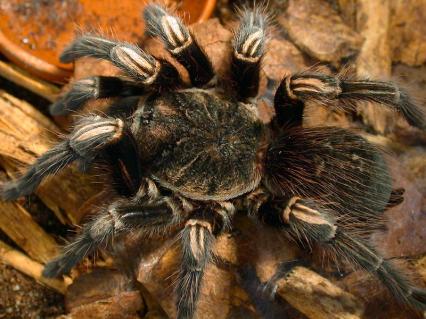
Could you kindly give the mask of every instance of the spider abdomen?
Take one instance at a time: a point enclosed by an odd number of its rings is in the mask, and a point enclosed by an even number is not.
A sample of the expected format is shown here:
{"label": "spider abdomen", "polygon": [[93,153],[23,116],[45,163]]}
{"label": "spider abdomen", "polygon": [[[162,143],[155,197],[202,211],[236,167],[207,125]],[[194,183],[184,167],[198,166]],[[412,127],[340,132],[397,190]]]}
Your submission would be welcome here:
{"label": "spider abdomen", "polygon": [[225,200],[236,197],[253,189],[259,182],[261,177],[257,157],[260,140],[262,139],[263,126],[249,105],[224,99],[206,90],[198,89],[191,89],[151,97],[147,99],[137,112],[134,121],[133,127],[137,129],[138,142],[141,146],[141,157],[147,161],[151,176],[165,187],[178,192],[190,198],[202,200]]}
{"label": "spider abdomen", "polygon": [[389,200],[392,189],[392,185],[387,166],[381,152],[361,137],[346,130],[333,127],[323,127],[319,128],[294,128],[287,131],[268,148],[265,171],[267,176],[267,183],[273,193],[281,195],[293,195],[319,199],[327,205],[339,212],[358,216],[378,216],[383,212]]}

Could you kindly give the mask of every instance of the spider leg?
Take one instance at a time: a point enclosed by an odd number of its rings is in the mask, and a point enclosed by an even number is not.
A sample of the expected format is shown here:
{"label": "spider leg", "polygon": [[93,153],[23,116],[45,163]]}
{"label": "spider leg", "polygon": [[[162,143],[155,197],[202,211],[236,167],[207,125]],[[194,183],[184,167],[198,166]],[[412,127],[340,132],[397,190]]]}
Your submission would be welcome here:
{"label": "spider leg", "polygon": [[293,269],[299,266],[308,267],[310,266],[306,260],[302,259],[293,259],[295,260],[286,261],[279,264],[277,270],[274,274],[267,282],[263,284],[262,290],[268,297],[272,298],[275,296],[279,280],[283,279],[290,275]]}
{"label": "spider leg", "polygon": [[77,110],[88,101],[92,99],[100,99],[114,97],[122,97],[135,96],[144,94],[146,90],[143,86],[137,84],[136,82],[117,77],[101,76],[94,76],[77,81],[72,85],[71,89],[51,105],[49,110],[52,115],[63,115],[67,114],[71,111]]}
{"label": "spider leg", "polygon": [[206,84],[214,77],[214,73],[212,65],[209,59],[197,42],[190,31],[178,17],[172,15],[162,7],[156,4],[150,4],[145,7],[143,15],[146,25],[146,31],[148,35],[159,37],[173,57],[187,69],[193,85],[198,87]]}
{"label": "spider leg", "polygon": [[231,69],[231,77],[239,99],[244,101],[248,98],[257,96],[259,85],[259,76],[262,57],[265,50],[267,22],[268,18],[261,10],[257,8],[252,11],[246,10],[241,13],[240,24],[234,35],[233,42],[233,49]]}
{"label": "spider leg", "polygon": [[222,203],[222,207],[215,208],[214,211],[201,209],[195,212],[186,223],[185,227],[181,233],[182,255],[182,261],[176,290],[177,298],[177,303],[178,319],[189,319],[193,318],[199,296],[206,265],[211,261],[212,251],[216,235],[229,226],[229,219],[234,210],[234,206],[229,203]]}
{"label": "spider leg", "polygon": [[188,319],[193,317],[196,308],[196,304],[198,300],[205,267],[210,260],[212,247],[215,240],[212,230],[212,225],[207,221],[203,219],[189,219],[182,233],[182,244],[183,250],[182,263],[177,289],[177,299],[178,319]]}
{"label": "spider leg", "polygon": [[100,248],[109,248],[112,243],[112,240],[118,236],[138,231],[148,236],[154,233],[160,233],[166,231],[170,226],[175,225],[193,208],[184,198],[175,197],[161,196],[154,182],[149,179],[145,179],[141,186],[141,189],[135,197],[122,199],[117,201],[105,208],[94,219],[83,226],[81,232],[74,239],[71,243],[64,247],[62,254],[47,264],[43,272],[44,277],[57,277],[61,275],[66,274],[78,263],[87,256]]}
{"label": "spider leg", "polygon": [[165,60],[156,59],[151,55],[145,52],[137,46],[122,42],[118,42],[96,36],[87,35],[76,39],[73,43],[64,50],[60,57],[61,62],[68,63],[82,57],[92,57],[109,61],[120,69],[134,80],[143,87],[157,89],[168,88],[177,86],[181,83],[179,75],[175,67]]}
{"label": "spider leg", "polygon": [[[73,131],[66,140],[61,142],[45,153],[36,160],[21,177],[14,181],[1,185],[0,192],[0,198],[7,200],[12,200],[22,196],[30,194],[46,176],[56,173],[67,165],[75,161],[79,161],[81,165],[86,165],[90,162],[98,155],[109,147],[112,147],[112,151],[120,153],[132,152],[131,147],[133,144],[130,140],[132,136],[121,119],[109,118],[103,118],[99,116],[90,116],[79,121]],[[138,184],[137,178],[138,174],[133,174],[133,178],[127,182],[130,184]],[[126,156],[123,162],[129,162]]]}
{"label": "spider leg", "polygon": [[367,240],[350,230],[341,222],[336,218],[336,214],[316,202],[311,200],[294,197],[288,201],[283,210],[279,212],[274,218],[270,218],[269,221],[275,220],[275,226],[283,226],[287,225],[286,231],[303,246],[309,248],[317,244],[325,249],[329,249],[338,257],[343,258],[351,264],[364,269],[377,277],[400,302],[408,304],[418,309],[426,310],[426,290],[413,286],[411,282],[393,265],[378,253],[375,248],[370,245]]}
{"label": "spider leg", "polygon": [[[304,107],[304,103],[309,100],[317,101],[326,105],[333,100],[337,100],[342,103],[360,100],[377,102],[380,105],[394,110],[401,114],[410,125],[426,130],[426,122],[425,117],[422,111],[411,99],[409,95],[392,82],[385,82],[365,80],[350,80],[343,78],[317,73],[299,73],[284,78],[277,89],[274,101],[276,116],[279,125],[289,125],[294,126],[301,125],[303,116]],[[351,102],[345,104],[351,106]]]}

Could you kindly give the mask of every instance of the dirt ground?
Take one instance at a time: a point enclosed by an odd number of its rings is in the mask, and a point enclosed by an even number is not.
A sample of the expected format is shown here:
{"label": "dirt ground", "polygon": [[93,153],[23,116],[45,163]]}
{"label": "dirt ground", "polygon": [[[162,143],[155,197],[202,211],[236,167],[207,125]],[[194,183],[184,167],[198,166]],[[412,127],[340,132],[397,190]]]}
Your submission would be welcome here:
{"label": "dirt ground", "polygon": [[0,285],[3,289],[0,289],[0,318],[5,319],[43,319],[54,318],[64,312],[63,300],[63,296],[51,290],[36,283],[33,279],[29,278],[16,270],[10,267],[0,263]]}

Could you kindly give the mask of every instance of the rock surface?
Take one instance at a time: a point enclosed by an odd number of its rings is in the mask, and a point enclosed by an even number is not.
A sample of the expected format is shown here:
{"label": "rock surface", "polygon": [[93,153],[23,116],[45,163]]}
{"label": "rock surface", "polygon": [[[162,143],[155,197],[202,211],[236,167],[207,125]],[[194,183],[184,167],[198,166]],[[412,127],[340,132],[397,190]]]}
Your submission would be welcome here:
{"label": "rock surface", "polygon": [[347,59],[355,55],[359,50],[363,41],[362,37],[344,23],[342,19],[329,3],[319,0],[289,0],[287,9],[284,14],[278,16],[279,23],[284,29],[291,41],[300,49],[320,61],[338,64],[343,59]]}

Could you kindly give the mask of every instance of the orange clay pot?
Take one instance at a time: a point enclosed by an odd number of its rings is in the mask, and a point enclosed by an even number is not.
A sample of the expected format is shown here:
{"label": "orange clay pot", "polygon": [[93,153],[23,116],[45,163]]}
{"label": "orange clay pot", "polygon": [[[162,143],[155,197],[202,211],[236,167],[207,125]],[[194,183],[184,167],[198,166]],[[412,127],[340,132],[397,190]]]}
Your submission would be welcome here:
{"label": "orange clay pot", "polygon": [[[134,0],[1,0],[0,5],[0,51],[10,60],[31,73],[44,79],[56,82],[63,82],[72,75],[73,68],[72,64],[65,65],[60,63],[58,58],[63,49],[72,41],[79,32],[88,32],[93,31],[114,37],[121,40],[132,42],[139,42],[143,35],[143,21],[141,17],[143,9],[148,1]],[[209,18],[215,6],[216,0],[193,0],[173,1],[169,0],[164,2],[177,10],[187,23],[201,22]]]}

